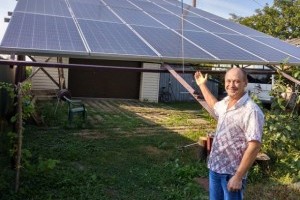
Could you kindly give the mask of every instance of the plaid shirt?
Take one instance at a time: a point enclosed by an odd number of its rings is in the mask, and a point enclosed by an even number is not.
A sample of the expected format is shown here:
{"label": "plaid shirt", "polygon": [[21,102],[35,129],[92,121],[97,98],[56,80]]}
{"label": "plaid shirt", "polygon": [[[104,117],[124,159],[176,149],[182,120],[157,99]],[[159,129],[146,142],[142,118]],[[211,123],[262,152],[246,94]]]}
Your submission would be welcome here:
{"label": "plaid shirt", "polygon": [[224,98],[223,100],[216,103],[214,109],[216,114],[218,118],[218,123],[216,133],[214,137],[212,148],[209,158],[208,164],[208,168],[213,171],[222,174],[229,174],[234,175],[242,159],[244,153],[247,147],[247,142],[254,140],[261,142],[262,135],[264,122],[264,115],[261,110],[251,99],[246,92],[241,99],[233,106],[227,110],[228,103],[229,101],[229,97]]}

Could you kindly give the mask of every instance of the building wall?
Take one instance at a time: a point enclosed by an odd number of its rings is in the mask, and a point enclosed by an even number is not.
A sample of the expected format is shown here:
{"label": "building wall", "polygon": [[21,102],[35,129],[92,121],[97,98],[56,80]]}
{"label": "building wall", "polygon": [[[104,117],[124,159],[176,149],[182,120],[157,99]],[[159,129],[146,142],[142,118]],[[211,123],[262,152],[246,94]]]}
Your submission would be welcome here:
{"label": "building wall", "polygon": [[[139,100],[141,101],[158,102],[159,86],[160,74],[158,73],[142,72],[144,73],[141,73],[140,95]],[[143,63],[143,68],[152,69],[159,69],[161,65],[160,64],[150,63]]]}
{"label": "building wall", "polygon": [[[170,96],[170,101],[176,101],[185,102],[194,101],[194,97],[173,77],[170,73],[161,73],[160,78],[160,87],[159,89],[161,93],[164,89],[164,91],[168,91],[170,93],[171,97]],[[194,75],[189,73],[180,73],[180,76],[196,91],[200,94],[201,93],[199,88],[195,82],[194,77]],[[207,85],[207,86],[212,93],[215,97],[218,97],[218,83],[215,82],[211,80],[208,80]]]}
{"label": "building wall", "polygon": [[[42,70],[39,70],[32,78],[32,90],[51,90],[60,89]],[[51,76],[53,78],[59,83],[58,69],[56,68],[44,68]],[[68,87],[68,69],[66,68],[64,68],[64,76],[67,89]],[[33,57],[39,62],[43,62],[49,57]],[[67,64],[69,63],[69,59],[67,58],[63,58],[63,63]],[[57,62],[57,58],[55,57],[54,57],[50,59],[49,62]],[[33,67],[32,69],[33,73],[38,67]]]}

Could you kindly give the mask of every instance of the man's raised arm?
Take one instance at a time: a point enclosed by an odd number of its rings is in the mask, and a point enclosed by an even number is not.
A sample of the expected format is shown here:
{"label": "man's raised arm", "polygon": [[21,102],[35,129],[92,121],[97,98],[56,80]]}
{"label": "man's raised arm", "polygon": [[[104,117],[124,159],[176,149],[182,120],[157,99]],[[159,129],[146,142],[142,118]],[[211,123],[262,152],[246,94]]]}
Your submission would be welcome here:
{"label": "man's raised arm", "polygon": [[207,75],[206,73],[204,77],[200,71],[197,71],[194,76],[195,80],[201,91],[203,95],[205,100],[209,106],[210,107],[213,109],[214,106],[217,101],[218,101],[215,96],[211,93],[206,84],[207,80]]}

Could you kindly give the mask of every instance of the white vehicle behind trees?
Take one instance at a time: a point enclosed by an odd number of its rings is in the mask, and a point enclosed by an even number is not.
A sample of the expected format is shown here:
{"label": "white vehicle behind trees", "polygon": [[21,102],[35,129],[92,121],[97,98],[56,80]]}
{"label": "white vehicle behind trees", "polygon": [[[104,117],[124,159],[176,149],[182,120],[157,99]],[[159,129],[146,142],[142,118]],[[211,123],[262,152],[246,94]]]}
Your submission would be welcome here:
{"label": "white vehicle behind trees", "polygon": [[[254,93],[262,103],[269,104],[271,103],[273,98],[270,94],[271,91],[274,84],[274,75],[270,74],[248,74],[248,82],[247,89],[251,95],[251,93]],[[250,67],[246,67],[246,69],[254,69],[267,70],[271,70],[271,69],[265,66],[248,66]]]}

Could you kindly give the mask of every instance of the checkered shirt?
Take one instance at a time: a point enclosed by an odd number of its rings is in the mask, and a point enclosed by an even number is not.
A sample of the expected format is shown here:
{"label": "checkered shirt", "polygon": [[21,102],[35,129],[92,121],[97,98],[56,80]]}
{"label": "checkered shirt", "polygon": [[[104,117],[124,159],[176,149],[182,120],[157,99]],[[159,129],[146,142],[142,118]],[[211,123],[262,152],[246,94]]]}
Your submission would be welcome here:
{"label": "checkered shirt", "polygon": [[254,103],[246,92],[241,99],[233,106],[227,110],[228,102],[229,104],[229,97],[224,98],[223,100],[216,103],[214,109],[216,114],[218,118],[218,123],[215,136],[214,137],[212,148],[209,158],[208,163],[208,168],[213,171],[222,174],[230,174],[234,175],[242,159],[244,153],[247,147],[248,142],[253,140],[261,142],[262,135],[264,122],[264,115],[260,108]]}

